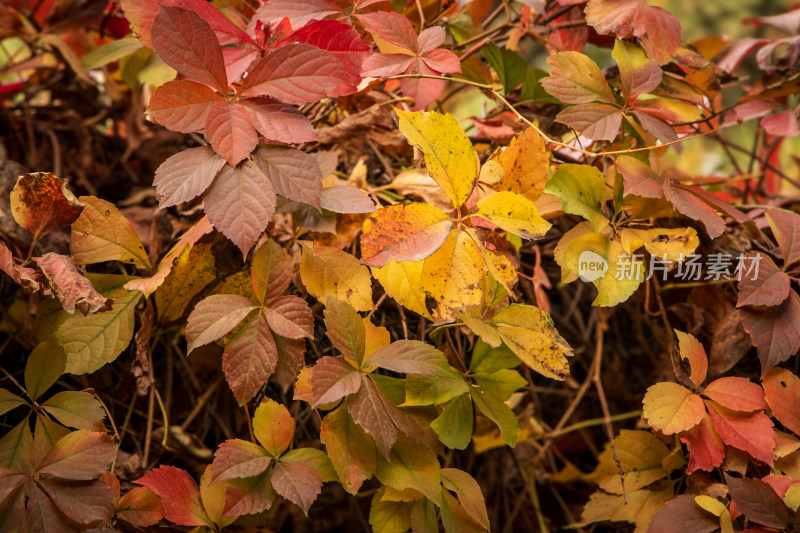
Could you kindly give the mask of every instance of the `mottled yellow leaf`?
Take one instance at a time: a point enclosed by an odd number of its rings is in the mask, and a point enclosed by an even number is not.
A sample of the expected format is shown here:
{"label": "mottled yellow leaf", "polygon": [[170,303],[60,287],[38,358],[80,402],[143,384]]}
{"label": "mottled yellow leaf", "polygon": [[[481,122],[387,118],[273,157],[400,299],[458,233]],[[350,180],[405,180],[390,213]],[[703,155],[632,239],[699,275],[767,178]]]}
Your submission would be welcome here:
{"label": "mottled yellow leaf", "polygon": [[112,203],[92,196],[83,196],[78,199],[86,206],[71,227],[70,251],[76,263],[80,265],[115,260],[132,264],[145,268],[150,268],[149,258],[139,238],[130,223]]}
{"label": "mottled yellow leaf", "polygon": [[[484,166],[497,161],[503,170],[502,178],[497,182],[488,182],[496,191],[507,191],[519,193],[534,201],[538,199],[545,187],[549,165],[549,158],[543,139],[533,128],[528,128],[511,141],[508,146],[495,152]],[[483,169],[481,175],[483,181]]]}
{"label": "mottled yellow leaf", "polygon": [[541,238],[552,226],[540,216],[534,202],[520,194],[505,191],[489,195],[477,202],[477,214],[485,218],[497,226],[504,230],[524,238],[531,239]]}
{"label": "mottled yellow leaf", "polygon": [[492,318],[491,323],[496,326],[501,339],[527,366],[539,373],[550,378],[562,380],[566,378],[569,373],[567,357],[572,355],[572,349],[554,327],[552,319],[545,312],[534,306],[526,305],[511,305],[498,313]]}
{"label": "mottled yellow leaf", "polygon": [[599,490],[593,494],[583,510],[581,523],[574,526],[581,527],[594,522],[607,521],[622,521],[637,524],[634,533],[645,533],[655,513],[668,501],[674,498],[674,490],[671,484],[658,491],[645,489],[627,493],[626,495],[609,494]]}
{"label": "mottled yellow leaf", "polygon": [[646,230],[625,228],[620,235],[622,246],[626,253],[632,253],[642,246],[652,255],[661,261],[674,260],[681,260],[693,253],[699,244],[699,240],[695,228],[687,227],[685,228],[658,228]]}
{"label": "mottled yellow leaf", "polygon": [[614,450],[608,443],[598,458],[598,466],[594,471],[593,476],[602,490],[616,494],[623,494],[622,484],[624,479],[624,491],[631,492],[644,488],[654,482],[667,476],[669,473],[663,466],[664,459],[669,455],[670,451],[652,432],[639,430],[622,430],[614,440]]}
{"label": "mottled yellow leaf", "polygon": [[598,295],[592,304],[605,307],[617,305],[630,297],[644,279],[644,266],[642,260],[628,257],[619,241],[610,239],[608,235],[597,233],[588,233],[572,240],[564,253],[562,267],[580,275],[584,281],[591,281],[598,290]]}
{"label": "mottled yellow leaf", "polygon": [[380,268],[372,268],[372,276],[379,281],[387,294],[405,307],[429,319],[433,319],[425,306],[425,294],[422,288],[423,261],[412,262],[408,261],[401,262],[391,261]]}
{"label": "mottled yellow leaf", "polygon": [[399,128],[411,144],[420,149],[424,155],[426,165],[431,176],[444,191],[457,209],[469,198],[478,174],[477,159],[470,141],[456,120],[452,115],[433,112],[407,112],[395,109],[399,119]]}
{"label": "mottled yellow leaf", "polygon": [[358,311],[366,311],[373,309],[371,280],[369,269],[365,266],[361,265],[357,259],[348,253],[334,249],[327,249],[315,254],[312,243],[301,242],[302,254],[300,265],[300,277],[308,292],[324,304],[328,295],[332,295],[336,298],[347,302]]}
{"label": "mottled yellow leaf", "polygon": [[434,301],[431,312],[435,323],[443,323],[455,320],[459,311],[467,307],[480,304],[482,296],[481,285],[485,264],[479,247],[469,235],[458,230],[453,230],[439,250],[424,261],[421,287]]}

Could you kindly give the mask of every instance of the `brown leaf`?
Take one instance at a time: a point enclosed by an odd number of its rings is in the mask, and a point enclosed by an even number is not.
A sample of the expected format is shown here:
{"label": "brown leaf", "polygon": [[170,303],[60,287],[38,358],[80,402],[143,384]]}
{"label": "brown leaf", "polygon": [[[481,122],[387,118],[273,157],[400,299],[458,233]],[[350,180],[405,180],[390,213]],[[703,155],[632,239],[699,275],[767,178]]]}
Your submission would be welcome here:
{"label": "brown leaf", "polygon": [[53,173],[30,173],[19,177],[18,181],[11,192],[11,206],[13,216],[17,223],[38,238],[61,226],[69,225],[76,220],[85,206],[68,190],[68,180],[56,177]]}
{"label": "brown leaf", "polygon": [[113,301],[102,296],[76,266],[71,256],[66,256],[50,252],[40,257],[34,258],[47,278],[54,293],[68,313],[73,313],[76,308],[85,315],[110,310]]}

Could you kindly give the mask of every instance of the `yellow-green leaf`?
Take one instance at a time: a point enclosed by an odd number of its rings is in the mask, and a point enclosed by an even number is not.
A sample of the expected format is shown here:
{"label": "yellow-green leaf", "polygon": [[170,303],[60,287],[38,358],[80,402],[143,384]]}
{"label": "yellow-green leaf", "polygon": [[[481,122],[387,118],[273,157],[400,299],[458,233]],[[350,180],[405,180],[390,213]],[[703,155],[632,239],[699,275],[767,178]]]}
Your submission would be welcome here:
{"label": "yellow-green leaf", "polygon": [[605,179],[600,170],[589,165],[563,164],[553,175],[545,187],[545,191],[558,197],[565,212],[580,216],[591,222],[595,231],[599,231],[606,227],[609,223],[603,209],[606,198],[606,188]]}
{"label": "yellow-green leaf", "polygon": [[160,321],[167,322],[181,318],[186,307],[192,299],[210,283],[216,279],[217,272],[215,266],[215,260],[210,243],[201,243],[191,247],[186,247],[174,262],[170,273],[159,288],[155,290],[154,298]]}
{"label": "yellow-green leaf", "polygon": [[92,196],[83,196],[78,199],[86,206],[71,227],[70,251],[76,264],[82,265],[114,260],[136,265],[145,269],[150,268],[149,259],[140,240],[130,223],[112,203]]}
{"label": "yellow-green leaf", "polygon": [[420,149],[424,155],[426,165],[431,176],[448,196],[455,207],[459,209],[469,197],[473,189],[478,173],[477,159],[470,141],[456,120],[452,115],[433,112],[407,112],[396,109],[399,119],[399,128],[411,144]]}

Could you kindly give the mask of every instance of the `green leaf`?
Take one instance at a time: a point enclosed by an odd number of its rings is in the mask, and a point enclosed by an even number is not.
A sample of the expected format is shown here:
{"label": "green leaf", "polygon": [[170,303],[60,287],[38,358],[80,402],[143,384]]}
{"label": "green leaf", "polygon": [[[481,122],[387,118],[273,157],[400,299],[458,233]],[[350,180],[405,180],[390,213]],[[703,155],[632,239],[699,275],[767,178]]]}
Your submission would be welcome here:
{"label": "green leaf", "polygon": [[29,395],[34,401],[53,385],[64,372],[66,365],[66,354],[62,346],[56,341],[55,337],[51,336],[44,341],[37,345],[28,357],[24,373],[25,386]]}
{"label": "green leaf", "polygon": [[387,459],[379,455],[375,475],[380,482],[394,489],[401,491],[411,488],[420,492],[436,503],[441,502],[441,488],[440,465],[435,452],[409,439],[402,434],[398,434],[396,443]]}
{"label": "green leaf", "polygon": [[546,72],[538,68],[532,67],[528,67],[526,72],[521,91],[520,99],[520,103],[524,102],[549,103],[558,103],[560,102],[547,93],[541,83],[541,80],[547,76]]}
{"label": "green leaf", "polygon": [[26,405],[27,403],[24,399],[16,395],[5,389],[0,388],[0,416],[22,405]]}
{"label": "green leaf", "polygon": [[591,222],[595,231],[599,231],[608,226],[608,220],[603,209],[606,197],[605,177],[597,168],[588,165],[562,164],[545,186],[545,191],[558,197],[565,212],[580,216]]}
{"label": "green leaf", "polygon": [[506,369],[490,373],[479,372],[472,375],[473,379],[477,382],[478,386],[504,401],[508,400],[515,391],[528,385],[527,380],[515,370]]}
{"label": "green leaf", "polygon": [[117,358],[122,351],[129,345],[133,336],[135,308],[142,294],[138,292],[126,290],[120,286],[132,278],[126,276],[104,275],[89,276],[94,285],[103,296],[114,300],[111,310],[97,313],[89,316],[72,315],[55,330],[55,337],[65,350],[67,359],[66,373],[78,374],[91,373]]}
{"label": "green leaf", "polygon": [[517,368],[522,362],[509,347],[503,344],[498,347],[493,348],[483,341],[479,339],[473,350],[469,368],[471,372],[483,372],[488,373],[507,368]]}
{"label": "green leaf", "polygon": [[95,69],[132,54],[144,46],[138,39],[131,35],[102,45],[95,48],[85,55],[81,62],[84,68],[89,69]]}
{"label": "green leaf", "polygon": [[506,94],[510,93],[525,80],[528,68],[527,62],[522,58],[518,52],[499,47],[493,43],[489,43],[481,49],[484,56],[498,75]]}
{"label": "green leaf", "polygon": [[30,429],[29,421],[27,418],[5,434],[0,440],[0,467],[21,471],[27,474],[33,474],[35,466],[34,462],[33,445],[33,436]]}
{"label": "green leaf", "polygon": [[54,395],[41,405],[50,414],[65,426],[95,431],[105,431],[103,420],[105,416],[105,411],[97,399],[91,393],[80,391],[63,391]]}
{"label": "green leaf", "polygon": [[405,387],[405,400],[402,406],[414,406],[437,405],[468,392],[468,387],[461,373],[449,367],[434,374],[425,376],[415,375],[407,375]]}
{"label": "green leaf", "polygon": [[283,454],[279,460],[285,463],[293,463],[302,465],[312,470],[318,475],[323,482],[328,482],[339,481],[337,473],[330,459],[323,451],[313,448],[297,448]]}
{"label": "green leaf", "polygon": [[475,405],[484,415],[495,423],[500,429],[504,440],[509,446],[513,447],[516,445],[518,433],[518,422],[516,417],[512,410],[501,400],[489,392],[477,387],[471,386],[471,393],[472,399]]}
{"label": "green leaf", "polygon": [[437,434],[441,442],[449,448],[462,450],[467,448],[471,440],[473,431],[473,404],[469,394],[462,394],[445,406],[438,418],[433,421],[430,426]]}

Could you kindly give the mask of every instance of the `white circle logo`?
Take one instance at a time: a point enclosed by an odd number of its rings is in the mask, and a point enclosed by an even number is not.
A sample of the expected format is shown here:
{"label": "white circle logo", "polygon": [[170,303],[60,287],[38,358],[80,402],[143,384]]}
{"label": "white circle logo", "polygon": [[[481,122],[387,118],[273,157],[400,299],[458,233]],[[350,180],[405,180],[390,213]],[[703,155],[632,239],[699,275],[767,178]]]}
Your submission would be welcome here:
{"label": "white circle logo", "polygon": [[579,257],[578,269],[578,273],[581,279],[586,282],[592,282],[604,276],[608,269],[608,263],[602,256],[590,250],[586,250],[581,253]]}

